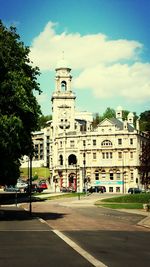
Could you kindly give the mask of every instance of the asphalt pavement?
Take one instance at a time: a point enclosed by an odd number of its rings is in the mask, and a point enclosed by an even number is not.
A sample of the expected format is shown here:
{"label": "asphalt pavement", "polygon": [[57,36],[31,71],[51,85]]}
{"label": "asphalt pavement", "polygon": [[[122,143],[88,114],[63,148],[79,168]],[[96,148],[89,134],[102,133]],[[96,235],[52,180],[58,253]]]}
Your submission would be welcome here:
{"label": "asphalt pavement", "polygon": [[[36,217],[30,216],[29,212],[17,207],[12,206],[10,207],[1,207],[0,212],[0,266],[3,267],[27,267],[40,267],[42,266],[47,267],[51,266],[56,267],[70,267],[68,266],[77,267],[89,267],[94,266],[89,261],[82,256],[74,249],[60,238],[56,232],[51,229],[48,225]],[[98,266],[105,266],[103,265],[95,265]]]}
{"label": "asphalt pavement", "polygon": [[[65,200],[64,199],[62,203],[59,202],[59,205],[77,207],[87,207],[94,206],[96,201],[100,199],[109,198],[113,196],[110,194],[102,194],[102,195],[95,193],[97,194],[92,193],[94,194],[85,195],[85,196],[79,194],[76,198],[72,198],[72,199],[69,198]],[[145,216],[145,218],[141,220],[138,224],[144,227],[150,228],[150,212],[148,212],[143,209],[121,209],[119,210],[125,212],[130,213],[137,214]],[[60,193],[49,193],[49,195],[47,190],[47,197],[48,195],[51,196],[60,195]],[[40,197],[41,199],[45,197],[44,194],[41,194],[41,195],[37,197]]]}
{"label": "asphalt pavement", "polygon": [[[116,249],[120,249],[120,255],[123,257],[126,246],[124,243],[127,237],[127,233],[125,231],[125,236],[122,238],[123,242],[121,248],[115,246],[120,238],[116,237],[119,233],[110,232],[102,231],[85,231],[80,232],[76,231],[66,231],[68,238],[63,233],[53,229],[43,220],[37,218],[37,214],[33,212],[32,217],[29,212],[21,208],[20,205],[5,205],[0,207],[0,266],[3,267],[24,267],[28,265],[28,267],[41,266],[47,267],[48,266],[57,267],[61,266],[66,267],[82,266],[83,267],[93,266],[100,267],[112,266],[112,255],[110,258],[104,253],[108,253],[105,248],[105,239],[107,241],[106,246],[108,246],[109,242],[114,243],[113,248],[111,245],[111,253],[116,253]],[[87,196],[80,196],[70,199],[64,199],[62,203],[59,200],[59,205],[66,207],[92,207],[96,201],[100,198],[100,194],[94,194]],[[145,217],[138,224],[145,227],[150,228],[150,213],[143,210],[120,210],[122,211],[141,215]],[[136,242],[137,235],[129,233],[128,234],[133,243],[137,243],[137,251],[141,247],[138,247],[139,242]],[[88,251],[87,244],[93,244],[90,250],[94,249],[92,255],[87,252]],[[78,246],[78,243],[83,245],[85,250]],[[148,233],[143,233],[144,239]],[[145,261],[145,266],[150,266]],[[101,195],[101,199],[106,196]],[[138,233],[139,237],[141,241],[140,233]],[[113,266],[118,266],[118,262]],[[148,238],[146,242],[150,242]],[[51,197],[54,194],[50,193]],[[41,199],[43,196],[41,193]],[[59,216],[63,216],[60,213]],[[75,240],[75,243],[71,240]],[[97,250],[99,254],[96,254]]]}

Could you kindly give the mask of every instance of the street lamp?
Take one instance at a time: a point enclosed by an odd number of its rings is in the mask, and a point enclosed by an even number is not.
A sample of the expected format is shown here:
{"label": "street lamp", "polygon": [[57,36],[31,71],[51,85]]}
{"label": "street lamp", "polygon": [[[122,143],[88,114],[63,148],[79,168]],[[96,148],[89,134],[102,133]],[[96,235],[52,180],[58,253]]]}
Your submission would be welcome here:
{"label": "street lamp", "polygon": [[77,190],[78,196],[78,200],[80,200],[80,187],[78,179],[78,172],[79,164],[78,166],[76,161],[76,178]]}
{"label": "street lamp", "polygon": [[60,126],[61,129],[63,129],[64,137],[64,147],[63,160],[63,164],[64,170],[66,177],[67,180],[67,170],[66,155],[66,139],[67,141],[66,128],[67,130],[70,126],[70,124],[67,120],[67,119],[64,118],[61,122],[59,126]]}
{"label": "street lamp", "polygon": [[85,186],[86,180],[86,160],[85,147],[85,140],[83,140],[84,151],[83,154],[83,178],[84,188],[86,192]]}

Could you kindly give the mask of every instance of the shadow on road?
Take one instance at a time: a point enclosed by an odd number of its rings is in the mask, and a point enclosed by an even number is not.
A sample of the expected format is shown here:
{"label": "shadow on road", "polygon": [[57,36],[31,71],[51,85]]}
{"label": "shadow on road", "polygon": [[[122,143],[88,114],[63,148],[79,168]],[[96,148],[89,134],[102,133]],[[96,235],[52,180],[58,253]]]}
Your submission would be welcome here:
{"label": "shadow on road", "polygon": [[5,208],[0,208],[0,221],[13,221],[28,220],[37,219],[37,217],[41,218],[45,220],[56,220],[62,218],[68,214],[62,213],[44,212],[32,212],[30,215],[29,211],[24,210],[16,207],[3,207]]}
{"label": "shadow on road", "polygon": [[[3,194],[0,194],[0,205],[4,205],[15,204],[23,203],[27,202],[26,203],[30,202],[30,198],[28,194],[26,193],[18,193],[16,194],[7,193]],[[43,202],[46,200],[43,198],[41,198],[36,195],[36,196],[33,195],[31,196],[32,202]]]}

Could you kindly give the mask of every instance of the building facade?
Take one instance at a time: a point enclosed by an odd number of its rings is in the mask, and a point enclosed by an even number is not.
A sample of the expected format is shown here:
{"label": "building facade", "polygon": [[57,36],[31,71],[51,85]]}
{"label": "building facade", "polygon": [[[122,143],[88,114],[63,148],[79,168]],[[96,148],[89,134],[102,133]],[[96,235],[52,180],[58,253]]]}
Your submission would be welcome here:
{"label": "building facade", "polygon": [[140,180],[140,175],[138,171],[139,161],[139,157],[141,150],[141,146],[145,139],[144,134],[139,131],[139,120],[136,121],[136,127],[134,127],[134,117],[133,113],[129,113],[127,118],[123,121],[122,114],[122,108],[118,107],[116,111],[116,117],[104,120],[95,128],[92,127],[93,118],[91,113],[87,112],[77,112],[75,104],[76,97],[72,89],[72,81],[71,68],[69,68],[64,60],[61,60],[57,66],[55,80],[55,89],[51,97],[52,105],[52,121],[47,122],[47,127],[38,132],[33,133],[33,141],[35,149],[37,152],[33,160],[33,165],[48,166],[50,170],[50,182],[53,191],[59,191],[63,188],[72,188],[74,191],[81,192],[91,186],[96,185],[106,186],[106,192],[115,193],[127,193],[129,187],[141,187]]}
{"label": "building facade", "polygon": [[122,108],[118,107],[116,111],[116,118],[106,119],[99,124],[94,130],[92,124],[92,114],[87,112],[77,112],[75,108],[75,103],[76,97],[72,89],[72,81],[71,70],[63,59],[58,65],[56,69],[56,86],[51,98],[52,104],[52,116],[53,118],[49,125],[50,129],[50,159],[49,163],[53,186],[59,190],[63,187],[68,187],[72,188],[76,191],[80,192],[84,189],[93,185],[100,185],[105,186],[107,192],[122,193],[126,193],[130,187],[140,187],[140,178],[138,170],[139,162],[139,156],[141,149],[141,144],[144,140],[144,134],[140,133],[139,128],[139,121],[137,120],[135,128],[133,123],[134,119],[133,113],[129,113],[127,119],[123,121],[122,116]]}

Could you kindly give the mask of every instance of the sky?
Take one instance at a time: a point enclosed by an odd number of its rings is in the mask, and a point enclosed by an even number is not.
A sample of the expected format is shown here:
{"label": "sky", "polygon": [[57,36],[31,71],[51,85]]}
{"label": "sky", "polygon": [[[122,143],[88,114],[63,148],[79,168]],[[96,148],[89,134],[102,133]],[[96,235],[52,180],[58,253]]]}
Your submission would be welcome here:
{"label": "sky", "polygon": [[149,29],[150,7],[150,0],[0,0],[0,18],[6,27],[11,25],[15,26],[19,35],[25,46],[30,46],[30,58],[35,66],[39,66],[41,74],[38,79],[42,93],[37,99],[41,107],[43,115],[48,115],[52,114],[51,105],[51,96],[55,89],[55,69],[58,63],[62,58],[63,50],[65,59],[72,70],[72,89],[76,96],[76,109],[79,111],[86,111],[102,115],[108,106],[115,109],[119,106],[126,110],[139,114],[150,109],[150,38]]}

